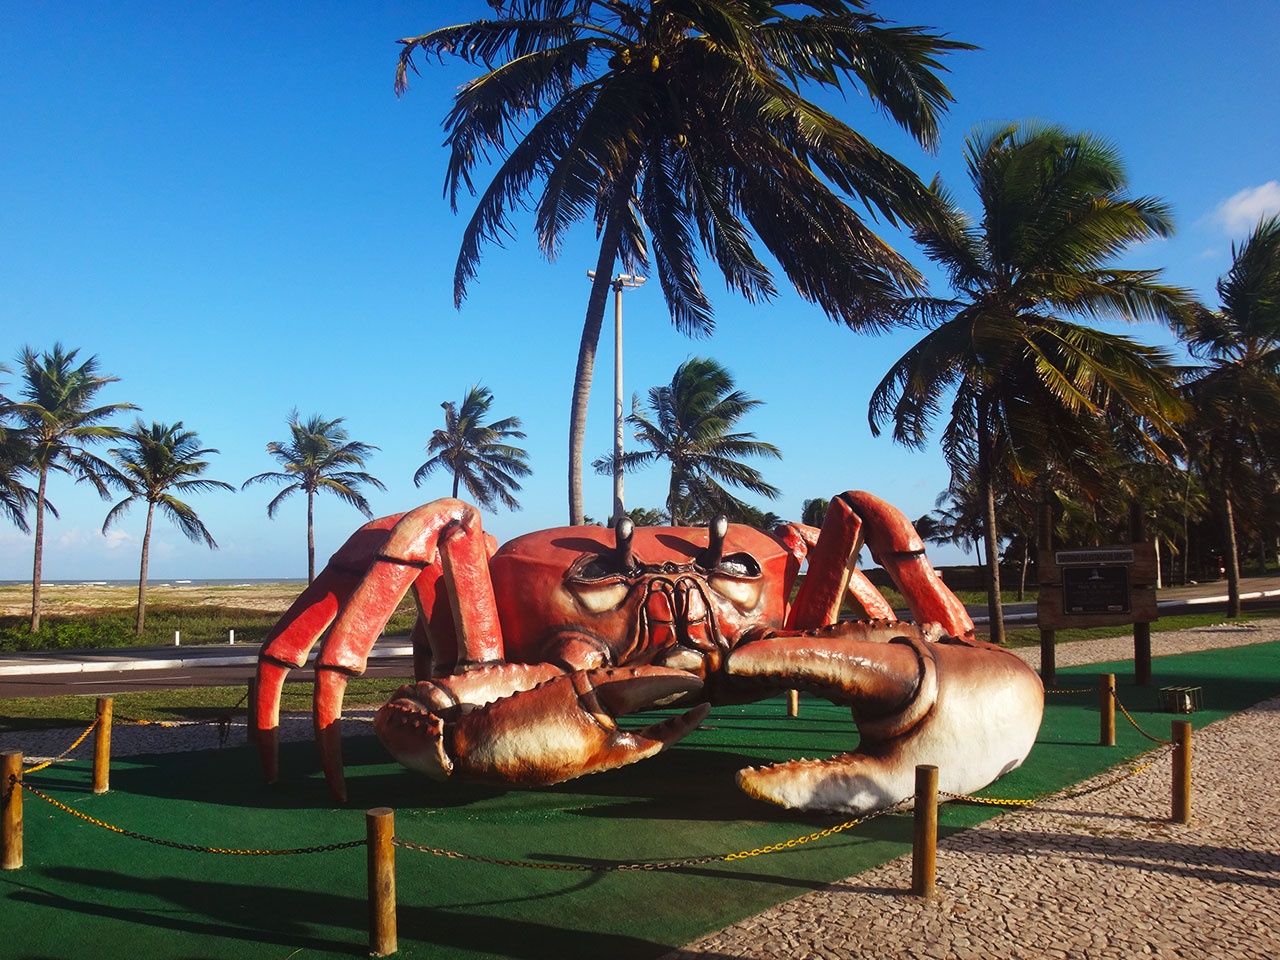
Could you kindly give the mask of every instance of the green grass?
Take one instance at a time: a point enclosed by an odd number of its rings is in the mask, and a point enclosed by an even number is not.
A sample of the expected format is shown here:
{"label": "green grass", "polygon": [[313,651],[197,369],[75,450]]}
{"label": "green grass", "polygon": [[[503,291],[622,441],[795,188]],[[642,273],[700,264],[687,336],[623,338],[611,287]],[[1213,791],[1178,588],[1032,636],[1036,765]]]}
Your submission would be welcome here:
{"label": "green grass", "polygon": [[[709,857],[781,843],[834,824],[841,818],[795,815],[751,800],[733,788],[733,773],[742,766],[847,750],[854,742],[847,709],[805,697],[798,718],[787,718],[783,699],[717,709],[685,740],[650,761],[551,787],[517,790],[455,780],[441,784],[399,768],[371,736],[349,736],[344,745],[350,804],[335,808],[324,787],[313,743],[282,744],[280,783],[264,785],[253,750],[235,743],[224,749],[123,758],[113,762],[110,793],[89,793],[89,760],[82,758],[30,775],[31,785],[104,822],[172,841],[230,847],[304,847],[363,838],[365,810],[381,805],[395,809],[395,835],[416,843],[490,857],[592,864]],[[5,919],[4,956],[47,958],[95,953],[103,960],[165,960],[180,955],[222,960],[350,958],[367,954],[366,853],[361,848],[289,857],[219,857],[150,845],[94,827],[29,796],[24,800],[25,866],[0,875],[0,913]],[[709,861],[686,869],[589,873],[523,869],[397,850],[398,943],[402,960],[535,960],[605,956],[613,960],[651,960],[708,932],[911,851],[911,817],[885,816],[841,833],[765,856]],[[1120,696],[1146,730],[1167,737],[1171,715],[1156,712],[1155,691],[1162,685],[1202,685],[1205,708],[1191,718],[1197,728],[1280,692],[1280,643],[1157,658],[1149,688],[1120,681]],[[1099,747],[1096,694],[1053,696],[1028,762],[983,792],[990,796],[1032,799],[1144,754],[1152,745],[1126,723],[1117,726],[1115,747]],[[1001,809],[947,803],[939,811],[941,836],[982,823]],[[1122,820],[1132,814],[1115,793],[1097,793],[1089,809]],[[1063,670],[1063,676],[1089,683],[1100,668],[1122,673],[1119,663]],[[1168,765],[1141,774],[1151,791],[1168,792]],[[1043,846],[1046,826],[1030,824],[1025,841]],[[769,931],[761,930],[756,953],[765,953]]]}
{"label": "green grass", "polygon": [[[1002,590],[1002,604],[1025,603],[1036,603],[1038,599],[1038,589],[1030,586],[1024,593],[1022,598],[1019,598],[1016,590]],[[959,600],[966,605],[986,605],[989,600],[985,590],[953,591]],[[896,609],[906,609],[908,605],[905,599],[897,590],[887,587],[878,588],[887,601]]]}
{"label": "green grass", "polygon": [[[1220,624],[1227,620],[1225,612],[1165,616],[1151,624],[1151,633],[1157,633]],[[1130,636],[1133,632],[1133,625],[1116,626],[1081,629],[1065,629],[1055,631],[1055,644],[1060,644],[1113,637]],[[1040,636],[1038,628],[1006,630],[1006,646],[1011,647],[1039,646]],[[1272,619],[1280,616],[1280,611],[1272,610],[1246,611],[1237,621]]]}
{"label": "green grass", "polygon": [[[95,614],[51,615],[43,617],[41,630],[34,634],[29,631],[29,618],[25,616],[0,616],[0,651],[28,651],[166,645],[172,643],[175,632],[179,632],[183,644],[226,643],[229,630],[234,630],[238,642],[260,644],[280,617],[280,612],[221,606],[157,606],[147,608],[144,635],[139,638],[135,632],[135,613],[132,609],[107,611]],[[416,612],[413,600],[407,597],[385,627],[387,634],[407,634],[412,627]]]}
{"label": "green grass", "polygon": [[[113,722],[190,720],[216,722],[225,717],[242,718],[245,713],[246,688],[242,686],[188,688],[176,690],[150,690],[118,693],[113,696]],[[0,733],[25,730],[87,725],[94,719],[97,697],[93,695],[63,695],[65,696],[8,698],[0,700]],[[348,708],[359,706],[381,706],[400,685],[411,682],[411,678],[353,678],[348,685],[345,703]],[[287,682],[282,694],[282,709],[288,711],[307,711],[311,710],[313,685],[310,681]]]}
{"label": "green grass", "polygon": [[[137,691],[117,694],[113,703],[113,714],[119,721],[214,720],[243,708],[244,686]],[[1,700],[0,732],[28,729],[63,727],[89,723],[94,715],[96,695],[65,695],[39,698],[10,698]],[[352,678],[345,698],[348,705],[381,705],[395,689],[411,678]],[[1215,625],[1225,621],[1221,612],[1166,617],[1152,624],[1152,633]],[[1055,640],[1058,645],[1088,640],[1131,635],[1131,625],[1055,631]],[[287,683],[282,696],[282,709],[306,711],[311,709],[312,682],[299,680]],[[1039,646],[1039,632],[1035,629],[1009,630],[1007,647]],[[1280,611],[1247,611],[1240,621],[1280,618]]]}

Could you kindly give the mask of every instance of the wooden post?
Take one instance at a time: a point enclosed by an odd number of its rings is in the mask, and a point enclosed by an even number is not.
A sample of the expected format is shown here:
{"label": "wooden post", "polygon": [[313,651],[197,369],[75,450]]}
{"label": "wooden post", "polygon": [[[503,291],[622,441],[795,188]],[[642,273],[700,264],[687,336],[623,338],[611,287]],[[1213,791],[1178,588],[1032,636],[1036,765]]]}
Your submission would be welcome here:
{"label": "wooden post", "polygon": [[1192,748],[1191,734],[1192,726],[1190,721],[1176,720],[1172,722],[1172,738],[1174,743],[1172,789],[1172,820],[1177,823],[1188,824],[1191,819],[1191,770]]}
{"label": "wooden post", "polygon": [[793,717],[797,717],[799,712],[798,690],[792,689],[788,691],[788,716]]}
{"label": "wooden post", "polygon": [[1099,674],[1100,737],[1099,744],[1103,746],[1115,746],[1115,674]]}
{"label": "wooden post", "polygon": [[[1149,622],[1136,622],[1134,626],[1134,664],[1135,684],[1141,686],[1148,684],[1151,678],[1151,646]],[[1146,529],[1145,505],[1134,499],[1129,505],[1129,515],[1130,539],[1135,543],[1147,542]]]}
{"label": "wooden post", "polygon": [[0,870],[14,870],[23,867],[23,816],[22,811],[23,789],[10,778],[21,778],[23,756],[21,751],[5,751],[0,756],[0,797],[3,801],[3,814],[0,818]]}
{"label": "wooden post", "polygon": [[111,731],[113,699],[109,697],[97,698],[97,708],[98,724],[96,732],[93,771],[93,793],[100,794],[108,792],[109,788]]}
{"label": "wooden post", "polygon": [[1134,671],[1135,685],[1144,686],[1151,682],[1152,663],[1151,656],[1151,626],[1149,622],[1134,623]]}
{"label": "wooden post", "polygon": [[174,647],[180,646],[180,631],[175,631],[174,636]]}
{"label": "wooden post", "polygon": [[1055,630],[1040,628],[1040,675],[1045,688],[1051,688],[1057,686],[1056,665]]}
{"label": "wooden post", "polygon": [[938,767],[931,765],[916,765],[913,830],[912,894],[921,897],[932,897],[935,890],[937,828],[937,805]]}
{"label": "wooden post", "polygon": [[246,731],[247,742],[253,744],[258,742],[257,719],[258,712],[257,708],[258,692],[257,674],[249,677],[247,683],[246,709],[247,713]]}
{"label": "wooden post", "polygon": [[395,856],[392,841],[394,834],[394,814],[391,808],[381,807],[368,810],[366,814],[367,840],[368,888],[370,912],[369,942],[370,954],[377,957],[389,956],[397,951],[395,880]]}
{"label": "wooden post", "polygon": [[[1060,589],[1049,586],[1047,573],[1053,548],[1053,536],[1054,530],[1052,506],[1046,495],[1042,494],[1037,520],[1036,564],[1038,589],[1042,591],[1049,589]],[[1056,668],[1055,630],[1040,627],[1040,676],[1045,687],[1053,687],[1057,685]]]}

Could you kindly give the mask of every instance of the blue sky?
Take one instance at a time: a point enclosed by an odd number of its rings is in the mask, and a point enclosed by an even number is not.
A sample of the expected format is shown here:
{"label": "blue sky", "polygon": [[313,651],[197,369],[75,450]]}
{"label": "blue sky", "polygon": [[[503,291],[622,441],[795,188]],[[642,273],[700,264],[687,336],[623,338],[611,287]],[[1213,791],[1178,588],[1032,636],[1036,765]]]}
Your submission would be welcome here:
{"label": "blue sky", "polygon": [[[480,380],[494,390],[496,415],[523,417],[533,473],[520,497],[525,509],[486,518],[498,539],[566,521],[567,404],[595,248],[589,227],[578,230],[555,263],[544,262],[527,230],[506,248],[490,247],[461,312],[452,307],[452,272],[468,203],[456,217],[441,194],[446,157],[439,125],[465,69],[429,64],[402,100],[391,90],[399,38],[485,14],[485,3],[188,3],[61,0],[0,6],[0,358],[9,363],[24,344],[45,350],[56,340],[98,356],[104,372],[119,377],[102,399],[137,404],[146,420],[183,421],[220,452],[208,476],[234,483],[273,467],[264,444],[285,437],[289,411],[345,417],[352,436],[381,447],[368,466],[389,488],[369,498],[378,514],[399,511],[450,492],[445,474],[415,490],[411,479],[446,401]],[[955,103],[936,154],[928,155],[855,96],[830,105],[927,178],[938,172],[968,205],[961,153],[964,137],[979,124],[1036,118],[1111,138],[1127,159],[1134,193],[1162,196],[1176,211],[1178,235],[1129,252],[1125,265],[1159,267],[1215,305],[1214,281],[1230,264],[1230,247],[1262,213],[1280,210],[1280,140],[1274,103],[1280,6],[1245,2],[996,2],[965,4],[895,0],[874,8],[901,23],[929,25],[984,49],[947,58]],[[626,393],[662,383],[688,355],[713,355],[764,405],[745,425],[783,450],[784,461],[760,465],[784,496],[769,508],[794,518],[805,498],[861,487],[886,496],[914,517],[930,509],[948,479],[938,451],[910,452],[869,435],[865,411],[870,390],[915,336],[855,337],[788,292],[759,307],[724,292],[709,272],[719,322],[712,338],[693,342],[672,330],[656,281],[626,294]],[[222,549],[197,548],[161,522],[152,543],[152,577],[305,577],[305,514],[300,498],[267,521],[268,487],[192,498]],[[63,515],[48,526],[45,577],[103,579],[136,576],[143,513],[137,510],[106,539],[98,532],[108,507],[86,488],[55,479],[49,495]],[[587,456],[611,447],[611,342],[605,333],[591,404]],[[363,520],[351,507],[322,499],[317,510],[317,553],[324,559]],[[30,577],[31,538],[0,527],[0,580]],[[666,482],[658,468],[627,477],[627,505],[660,506]],[[586,477],[587,513],[608,515],[610,480]],[[1150,342],[1171,343],[1168,333],[1147,325],[1129,331]],[[899,248],[928,269],[905,240]]]}

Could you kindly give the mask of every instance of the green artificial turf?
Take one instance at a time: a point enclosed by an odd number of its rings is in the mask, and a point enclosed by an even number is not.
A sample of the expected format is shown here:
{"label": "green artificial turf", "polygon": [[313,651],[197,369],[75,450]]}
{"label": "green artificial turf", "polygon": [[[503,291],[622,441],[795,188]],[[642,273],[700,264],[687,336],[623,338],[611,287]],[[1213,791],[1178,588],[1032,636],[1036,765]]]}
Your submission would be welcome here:
{"label": "green artificial turf", "polygon": [[[839,823],[839,817],[797,817],[745,798],[733,786],[733,772],[745,764],[847,750],[854,736],[845,711],[806,697],[798,719],[786,718],[783,699],[714,711],[702,728],[677,747],[645,763],[542,790],[504,790],[457,783],[437,784],[397,767],[370,736],[347,740],[348,808],[330,805],[312,744],[285,745],[280,784],[263,784],[248,748],[117,759],[108,795],[91,795],[87,760],[31,774],[29,782],[86,814],[138,832],[187,843],[228,847],[297,847],[363,838],[365,809],[385,805],[396,810],[396,835],[406,840],[491,857],[588,864],[711,856],[776,843]],[[26,867],[0,875],[5,957],[286,958],[361,956],[367,952],[365,852],[362,848],[290,857],[223,856],[170,849],[123,837],[85,823],[26,794]],[[402,849],[396,852],[400,956],[441,958],[602,956],[647,959],[780,902],[910,851],[910,815],[894,815],[775,854],[672,870],[593,873],[513,868],[444,858]],[[1157,658],[1151,688],[1134,688],[1130,663],[1060,670],[1061,686],[1092,686],[1099,671],[1118,674],[1118,697],[1150,733],[1168,738],[1171,715],[1155,712],[1158,686],[1201,685],[1205,708],[1190,719],[1198,727],[1280,692],[1280,643]],[[1154,746],[1119,716],[1116,748],[1098,747],[1097,693],[1052,694],[1039,739],[1026,764],[983,792],[994,797],[1034,797],[1077,782]],[[997,808],[946,804],[939,817],[944,834],[997,815]],[[1168,767],[1145,772],[1167,790]],[[1097,809],[1108,810],[1106,792],[1096,795]]]}

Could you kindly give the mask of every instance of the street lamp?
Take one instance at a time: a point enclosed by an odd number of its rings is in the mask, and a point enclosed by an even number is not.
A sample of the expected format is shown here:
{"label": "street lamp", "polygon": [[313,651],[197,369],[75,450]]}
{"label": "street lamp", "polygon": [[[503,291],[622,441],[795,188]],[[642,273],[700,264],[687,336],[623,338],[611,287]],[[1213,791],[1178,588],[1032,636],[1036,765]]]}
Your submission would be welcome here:
{"label": "street lamp", "polygon": [[[622,469],[623,439],[622,348],[622,295],[624,288],[639,288],[646,280],[644,276],[618,273],[610,283],[615,295],[614,408],[614,425],[615,429],[613,467],[613,510],[611,525],[615,525],[624,514]],[[586,273],[593,282],[596,275],[593,270]]]}

